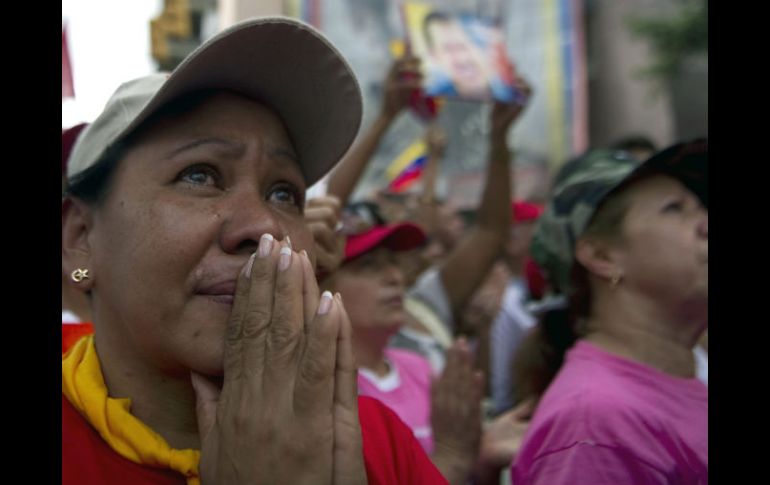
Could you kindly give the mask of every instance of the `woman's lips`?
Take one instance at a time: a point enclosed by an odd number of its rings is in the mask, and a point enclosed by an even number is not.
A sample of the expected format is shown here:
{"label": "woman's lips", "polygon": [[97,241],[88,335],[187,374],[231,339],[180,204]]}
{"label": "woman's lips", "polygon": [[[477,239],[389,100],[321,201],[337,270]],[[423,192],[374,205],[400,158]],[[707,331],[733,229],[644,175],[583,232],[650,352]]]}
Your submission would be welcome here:
{"label": "woman's lips", "polygon": [[214,302],[226,305],[232,305],[232,304],[234,300],[234,296],[232,295],[204,295],[210,298]]}
{"label": "woman's lips", "polygon": [[396,296],[388,298],[382,300],[385,305],[403,307],[403,296]]}
{"label": "woman's lips", "polygon": [[199,295],[207,297],[213,301],[221,304],[230,305],[233,303],[236,284],[234,280],[228,280],[204,287],[196,292]]}

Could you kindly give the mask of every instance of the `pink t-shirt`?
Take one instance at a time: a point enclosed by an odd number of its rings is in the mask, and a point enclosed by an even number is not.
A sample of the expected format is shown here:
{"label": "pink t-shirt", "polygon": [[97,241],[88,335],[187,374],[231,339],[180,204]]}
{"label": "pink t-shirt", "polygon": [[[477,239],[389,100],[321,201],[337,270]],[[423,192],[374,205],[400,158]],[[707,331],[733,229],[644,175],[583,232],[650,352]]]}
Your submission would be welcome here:
{"label": "pink t-shirt", "polygon": [[621,485],[672,484],[683,485],[708,484],[708,388],[696,378],[688,379],[674,377],[642,364],[611,354],[588,342],[578,341],[567,354],[564,365],[544,395],[534,416],[512,470],[512,482],[516,485]]}
{"label": "pink t-shirt", "polygon": [[433,438],[430,417],[430,396],[432,372],[429,362],[418,354],[407,350],[390,348],[385,350],[385,355],[390,367],[389,373],[385,377],[380,377],[365,368],[358,369],[358,384],[359,394],[377,399],[394,411],[414,433],[415,437],[428,455],[433,452]]}

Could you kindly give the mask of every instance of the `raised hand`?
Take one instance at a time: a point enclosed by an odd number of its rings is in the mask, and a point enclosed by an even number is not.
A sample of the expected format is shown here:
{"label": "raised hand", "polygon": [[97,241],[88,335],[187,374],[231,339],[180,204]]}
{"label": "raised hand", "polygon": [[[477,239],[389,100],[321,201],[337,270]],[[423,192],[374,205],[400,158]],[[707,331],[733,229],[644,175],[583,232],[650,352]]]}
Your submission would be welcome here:
{"label": "raised hand", "polygon": [[394,117],[408,104],[411,92],[416,89],[421,89],[422,75],[420,71],[420,60],[413,56],[407,55],[394,61],[387,75],[384,85],[384,94],[382,104],[382,112],[383,116],[390,118]]}
{"label": "raised hand", "polygon": [[196,392],[201,448],[200,475],[202,484],[326,484],[345,485],[366,482],[356,401],[355,374],[350,347],[350,327],[340,299],[326,292],[320,298],[312,267],[306,253],[294,253],[287,244],[275,241],[268,235],[263,235],[257,253],[249,260],[239,278],[225,338],[223,383],[221,388],[205,377],[193,374],[192,381]]}
{"label": "raised hand", "polygon": [[518,452],[535,407],[534,400],[530,399],[521,403],[509,411],[499,416],[486,425],[482,436],[479,461],[488,466],[495,468],[503,468],[511,465]]}
{"label": "raised hand", "polygon": [[504,142],[506,134],[515,120],[516,120],[527,105],[532,94],[532,88],[525,79],[518,77],[514,83],[517,90],[521,93],[523,100],[507,103],[496,101],[493,106],[491,114],[491,131],[490,135],[492,142]]}
{"label": "raised hand", "polygon": [[344,258],[345,236],[337,231],[337,227],[341,220],[341,204],[338,198],[334,196],[328,195],[307,200],[305,210],[305,221],[313,236],[315,247],[316,264],[319,273],[330,273],[337,269]]}
{"label": "raised hand", "polygon": [[483,375],[473,369],[471,352],[466,341],[461,337],[449,349],[444,370],[440,378],[434,382],[432,389],[431,417],[435,448],[432,458],[434,463],[451,484],[463,484],[471,472],[479,450],[481,431],[481,401],[483,390]]}

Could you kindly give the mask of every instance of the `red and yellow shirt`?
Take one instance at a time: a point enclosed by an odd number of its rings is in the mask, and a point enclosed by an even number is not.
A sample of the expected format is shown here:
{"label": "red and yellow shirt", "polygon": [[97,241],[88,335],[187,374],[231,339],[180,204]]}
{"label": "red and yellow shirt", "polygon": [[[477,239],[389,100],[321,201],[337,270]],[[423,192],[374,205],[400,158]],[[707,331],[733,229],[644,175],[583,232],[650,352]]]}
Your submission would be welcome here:
{"label": "red and yellow shirt", "polygon": [[[199,450],[178,450],[171,448],[165,440],[130,413],[130,400],[109,397],[101,372],[92,334],[79,340],[62,358],[62,485],[94,485],[99,484],[130,485],[155,484],[194,485],[199,483],[198,472]],[[409,428],[389,409],[374,399],[359,396],[359,416],[362,433],[364,458],[369,485],[396,485],[443,484],[447,483],[422,449]]]}

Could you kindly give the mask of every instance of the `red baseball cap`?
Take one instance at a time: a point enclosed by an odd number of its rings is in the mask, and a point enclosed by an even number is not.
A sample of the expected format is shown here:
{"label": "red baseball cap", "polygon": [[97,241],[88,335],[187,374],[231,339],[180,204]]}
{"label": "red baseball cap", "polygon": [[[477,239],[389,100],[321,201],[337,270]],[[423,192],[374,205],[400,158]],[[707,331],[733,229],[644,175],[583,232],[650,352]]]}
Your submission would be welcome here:
{"label": "red baseball cap", "polygon": [[423,230],[418,226],[412,223],[405,222],[403,223],[391,224],[376,226],[362,233],[349,236],[346,241],[344,263],[382,246],[394,251],[406,251],[418,247],[424,243],[427,238]]}
{"label": "red baseball cap", "polygon": [[542,205],[524,201],[515,201],[511,204],[512,216],[513,221],[518,222],[530,222],[536,220],[542,213],[544,209]]}

